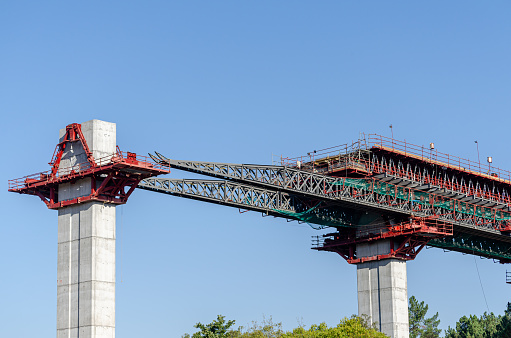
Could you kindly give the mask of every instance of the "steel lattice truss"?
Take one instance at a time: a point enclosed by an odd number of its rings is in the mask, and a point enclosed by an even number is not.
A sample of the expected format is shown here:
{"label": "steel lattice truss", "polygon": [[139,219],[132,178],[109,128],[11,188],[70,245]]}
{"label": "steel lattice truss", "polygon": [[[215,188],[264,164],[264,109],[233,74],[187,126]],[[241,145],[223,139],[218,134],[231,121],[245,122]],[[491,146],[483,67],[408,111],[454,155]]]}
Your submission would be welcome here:
{"label": "steel lattice truss", "polygon": [[[338,233],[346,232],[347,228],[373,224],[379,220],[386,220],[387,225],[406,222],[411,218],[435,219],[439,223],[452,225],[455,235],[429,244],[448,249],[506,261],[511,258],[511,238],[499,230],[509,225],[509,218],[480,211],[487,202],[484,199],[466,196],[458,192],[439,189],[431,185],[421,185],[411,180],[395,176],[383,175],[357,180],[349,180],[284,166],[234,164],[193,161],[181,161],[168,159],[157,153],[158,157],[152,156],[155,161],[173,168],[221,179],[217,180],[180,180],[161,178],[150,178],[142,181],[138,186],[140,188],[233,207],[261,212],[268,215],[303,221],[318,225],[338,228]],[[418,203],[414,196],[419,191],[427,196],[429,203]],[[497,243],[498,251],[494,251],[485,244],[485,248],[476,248],[478,243]],[[505,204],[499,209],[498,203],[492,201],[493,210],[508,210]],[[396,190],[394,196],[389,187]],[[474,206],[474,212],[470,214],[471,206]],[[458,207],[463,203],[464,208]]]}
{"label": "steel lattice truss", "polygon": [[[263,214],[297,220],[302,220],[295,216],[312,209],[310,217],[315,223],[344,224],[353,222],[353,214],[324,203],[313,201],[309,198],[304,198],[281,191],[277,191],[224,180],[205,180],[183,179],[151,178],[140,181],[138,188],[201,201],[229,206],[247,210],[263,212]],[[322,205],[315,208],[318,204]]]}

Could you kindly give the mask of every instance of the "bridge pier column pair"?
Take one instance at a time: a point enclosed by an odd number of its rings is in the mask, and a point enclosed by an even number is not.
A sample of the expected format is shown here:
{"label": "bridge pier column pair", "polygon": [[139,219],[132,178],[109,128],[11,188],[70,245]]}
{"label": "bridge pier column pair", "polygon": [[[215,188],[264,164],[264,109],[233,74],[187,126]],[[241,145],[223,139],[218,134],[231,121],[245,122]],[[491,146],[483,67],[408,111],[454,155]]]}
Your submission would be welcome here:
{"label": "bridge pier column pair", "polygon": [[[358,308],[359,316],[364,316],[368,319],[370,324],[376,324],[377,329],[392,338],[409,338],[408,304],[407,283],[406,261],[393,258],[388,259],[375,260],[357,264],[357,276]],[[358,257],[374,257],[378,255],[385,255],[390,253],[391,240],[380,240],[374,242],[357,244],[356,248]]]}

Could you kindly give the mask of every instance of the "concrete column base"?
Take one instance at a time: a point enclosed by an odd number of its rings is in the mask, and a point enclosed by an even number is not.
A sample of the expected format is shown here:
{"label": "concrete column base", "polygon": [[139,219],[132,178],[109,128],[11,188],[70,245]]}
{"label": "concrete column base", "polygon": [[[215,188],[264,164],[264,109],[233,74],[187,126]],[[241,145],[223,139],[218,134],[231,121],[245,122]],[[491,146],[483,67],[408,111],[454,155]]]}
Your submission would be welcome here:
{"label": "concrete column base", "polygon": [[[371,324],[376,322],[376,327],[383,333],[393,338],[409,338],[408,305],[406,261],[395,259],[387,259],[379,261],[374,261],[357,264],[358,311],[360,316],[367,316]],[[376,252],[383,255],[386,252],[378,252],[385,248],[390,248],[390,243],[385,243],[387,241],[382,241],[383,243],[364,244],[364,247],[357,247],[357,254],[366,251],[372,255]]]}
{"label": "concrete column base", "polygon": [[115,206],[96,202],[90,202],[85,204],[67,207],[59,210],[57,289],[57,338],[115,338]]}

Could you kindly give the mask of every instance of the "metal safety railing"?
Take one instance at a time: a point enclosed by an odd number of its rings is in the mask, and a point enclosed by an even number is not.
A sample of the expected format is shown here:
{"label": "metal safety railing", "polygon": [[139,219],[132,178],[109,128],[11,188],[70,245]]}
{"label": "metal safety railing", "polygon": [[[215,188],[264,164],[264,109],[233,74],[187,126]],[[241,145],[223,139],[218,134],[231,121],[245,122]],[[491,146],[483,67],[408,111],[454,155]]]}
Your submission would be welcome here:
{"label": "metal safety railing", "polygon": [[490,162],[487,166],[478,162],[440,152],[433,145],[428,148],[403,141],[375,134],[369,134],[367,137],[367,143],[372,147],[376,146],[385,149],[401,153],[406,156],[414,157],[423,161],[458,170],[470,172],[481,175],[490,177],[493,179],[501,181],[511,181],[511,171],[504,170],[497,167],[492,167]]}
{"label": "metal safety railing", "polygon": [[315,236],[311,236],[311,244],[312,248],[319,248],[323,246],[324,246],[325,242],[325,237],[323,236],[313,235]]}
{"label": "metal safety railing", "polygon": [[307,153],[307,155],[294,157],[281,157],[280,165],[287,166],[291,166],[296,167],[297,163],[301,163],[314,162],[317,160],[326,158],[331,157],[338,157],[343,155],[347,155],[353,152],[358,150],[367,149],[366,139],[360,139],[360,140],[353,142],[350,144],[345,144],[327,148],[312,151]]}
{"label": "metal safety railing", "polygon": [[419,146],[408,142],[406,140],[402,141],[376,134],[364,134],[363,138],[350,144],[346,144],[312,151],[303,156],[293,157],[281,157],[281,165],[296,167],[298,163],[302,164],[307,163],[313,163],[319,160],[331,157],[339,157],[360,150],[368,150],[372,148],[378,148],[395,152],[427,162],[441,166],[475,174],[507,183],[511,183],[511,171],[504,170],[494,166],[490,163],[486,165],[482,163],[440,152],[431,143],[430,147]]}
{"label": "metal safety railing", "polygon": [[370,162],[364,159],[356,158],[344,157],[334,161],[330,162],[323,166],[311,166],[310,168],[305,166],[301,168],[305,170],[310,169],[315,173],[320,173],[320,174],[332,172],[341,170],[352,169],[369,173],[369,166]]}
{"label": "metal safety railing", "polygon": [[95,166],[88,162],[77,163],[71,166],[59,167],[59,168],[55,176],[52,175],[52,171],[50,170],[29,175],[20,178],[8,180],[8,184],[9,190],[12,190],[24,188],[28,183],[47,182],[63,178],[70,175],[82,176],[93,172],[101,170],[108,166],[119,164],[123,164],[139,168],[143,168],[161,170],[169,170],[168,166],[163,165],[155,162],[149,157],[129,152],[123,152],[117,147],[116,153],[99,158],[94,160]]}
{"label": "metal safety railing", "polygon": [[[389,225],[375,225],[359,226],[351,233],[344,233],[342,238],[339,238],[343,241],[354,241],[366,238],[386,238],[402,236],[413,234],[417,234],[425,237],[431,236],[432,238],[436,236],[453,236],[453,225],[433,219],[416,219],[409,222],[403,222],[399,224]],[[326,239],[332,240],[337,239],[336,234],[327,234],[329,235],[312,236],[312,246],[316,248],[323,246]]]}

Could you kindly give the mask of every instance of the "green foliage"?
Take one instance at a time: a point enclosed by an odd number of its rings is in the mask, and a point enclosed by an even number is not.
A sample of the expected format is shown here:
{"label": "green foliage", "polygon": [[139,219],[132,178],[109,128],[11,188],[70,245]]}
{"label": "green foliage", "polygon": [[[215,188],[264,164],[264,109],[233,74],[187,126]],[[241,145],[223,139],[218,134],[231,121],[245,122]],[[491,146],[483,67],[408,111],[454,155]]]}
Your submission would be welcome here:
{"label": "green foliage", "polygon": [[[350,318],[343,318],[338,325],[334,327],[328,327],[325,323],[311,325],[309,329],[300,326],[289,332],[283,332],[281,323],[274,323],[271,318],[267,321],[266,318],[260,326],[256,321],[245,331],[242,326],[236,330],[227,330],[235,322],[230,320],[226,325],[224,317],[219,315],[217,320],[210,324],[206,325],[198,323],[195,327],[201,330],[191,336],[191,338],[197,338],[203,337],[212,338],[220,337],[233,338],[347,338],[356,337],[383,338],[387,336],[377,331],[374,327],[370,327],[365,319],[354,315]],[[223,335],[213,335],[219,333],[213,333],[212,329],[222,327]],[[190,338],[187,333],[183,338]]]}
{"label": "green foliage", "polygon": [[507,303],[507,308],[504,315],[501,319],[500,323],[497,326],[497,331],[500,337],[501,338],[511,338],[511,303]]}
{"label": "green foliage", "polygon": [[284,334],[281,323],[274,323],[271,317],[269,319],[263,318],[262,324],[258,324],[257,322],[252,322],[252,326],[245,332],[243,327],[239,327],[237,331],[231,333],[232,335],[228,337],[237,338],[276,338],[280,337]]}
{"label": "green foliage", "polygon": [[[181,338],[338,338],[359,337],[382,338],[387,336],[377,331],[375,324],[371,327],[368,323],[367,318],[354,316],[342,319],[336,327],[329,327],[324,323],[311,325],[308,330],[302,325],[289,332],[283,331],[281,323],[274,323],[271,317],[263,320],[261,324],[254,322],[246,331],[242,326],[234,330],[230,328],[235,324],[234,320],[226,321],[224,316],[218,315],[216,320],[209,324],[196,323],[195,328],[200,330],[192,335],[186,334]],[[464,316],[457,322],[455,328],[449,327],[445,332],[445,338],[511,338],[511,303],[508,304],[503,316],[496,316],[492,313],[485,313],[479,317],[474,315]],[[437,328],[440,322],[437,313],[430,318],[426,318],[428,306],[424,301],[420,302],[413,295],[409,300],[410,338],[434,338],[439,337],[441,330]]]}
{"label": "green foliage", "polygon": [[497,326],[496,318],[492,312],[489,316],[485,311],[484,315],[479,318],[475,315],[465,316],[461,317],[459,321],[456,324],[456,329],[451,329],[450,326],[446,332],[446,337],[451,338],[465,338],[488,337],[493,337],[496,332],[496,324]]}
{"label": "green foliage", "polygon": [[[209,324],[205,325],[199,322],[194,327],[200,330],[191,336],[193,338],[227,338],[231,337],[229,332],[229,328],[236,322],[233,320],[225,321],[225,316],[218,315],[216,320]],[[185,334],[182,338],[189,338],[190,336],[189,334]]]}
{"label": "green foliage", "polygon": [[302,327],[297,328],[290,332],[285,333],[282,337],[289,338],[325,338],[372,337],[379,338],[388,337],[374,329],[368,326],[364,319],[363,319],[354,315],[350,318],[343,318],[336,327],[328,327],[324,322],[318,325],[314,324],[307,330]]}
{"label": "green foliage", "polygon": [[489,314],[485,312],[482,316],[478,317],[474,315],[466,316],[461,317],[454,328],[449,327],[446,331],[445,338],[511,338],[511,303],[508,303],[504,316],[496,316],[492,313]]}
{"label": "green foliage", "polygon": [[438,318],[438,312],[433,316],[429,318],[425,318],[428,310],[428,305],[423,301],[419,303],[417,299],[413,295],[409,300],[409,305],[408,309],[409,317],[409,334],[410,338],[432,338],[439,337],[442,330],[438,328],[440,321]]}

